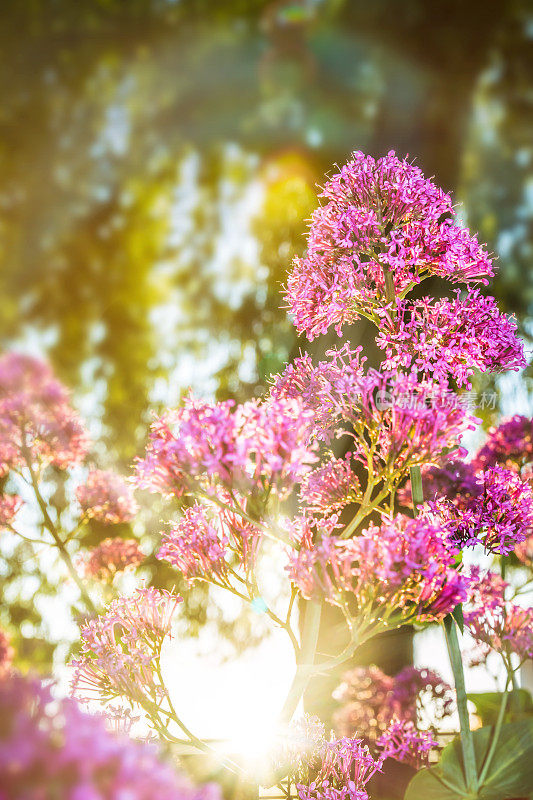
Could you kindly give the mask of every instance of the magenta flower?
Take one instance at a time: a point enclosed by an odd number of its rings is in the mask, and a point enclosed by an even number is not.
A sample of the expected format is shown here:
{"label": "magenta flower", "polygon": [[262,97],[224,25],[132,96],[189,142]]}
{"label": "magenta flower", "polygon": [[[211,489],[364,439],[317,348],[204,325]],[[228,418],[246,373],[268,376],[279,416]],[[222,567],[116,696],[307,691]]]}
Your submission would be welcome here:
{"label": "magenta flower", "polygon": [[328,602],[346,607],[355,621],[365,619],[370,628],[378,622],[384,627],[394,627],[408,620],[438,620],[453,610],[458,603],[466,599],[466,581],[453,569],[454,555],[446,545],[442,526],[422,516],[412,519],[398,515],[392,519],[385,519],[379,527],[372,524],[359,535],[347,540],[325,535],[316,545],[309,540],[303,540],[298,552],[289,554],[288,572],[291,579],[299,588],[304,597],[325,598]]}
{"label": "magenta flower", "polygon": [[452,546],[461,548],[482,545],[487,551],[504,555],[511,552],[517,544],[525,540],[531,533],[533,526],[533,491],[530,483],[524,480],[513,471],[497,466],[480,473],[478,477],[480,492],[469,500],[464,508],[458,508],[450,499],[443,497],[428,503],[429,508],[438,515],[448,533],[448,541]]}
{"label": "magenta flower", "polygon": [[505,600],[505,591],[508,585],[499,575],[489,571],[483,574],[474,566],[471,570],[469,600],[464,612],[465,623],[479,648],[481,658],[474,653],[473,663],[479,663],[490,650],[495,650],[503,656],[509,667],[511,663],[511,654],[516,654],[521,663],[533,657],[533,607],[525,608]]}
{"label": "magenta flower", "polygon": [[414,301],[398,301],[394,313],[387,307],[378,313],[380,317],[380,332],[376,340],[379,347],[385,351],[386,357],[382,367],[391,370],[401,368],[441,381],[453,378],[459,386],[471,387],[471,377],[477,369],[482,372],[498,372],[523,369],[527,364],[524,356],[523,345],[516,333],[516,320],[499,312],[494,298],[480,296],[478,289],[469,293],[462,300],[458,289],[455,298],[432,301],[430,297]]}
{"label": "magenta flower", "polygon": [[373,759],[367,748],[360,739],[341,738],[326,742],[323,749],[321,763],[312,782],[306,785],[297,782],[296,787],[300,800],[368,800],[368,795],[364,787],[376,772],[381,771],[381,762]]}
{"label": "magenta flower", "polygon": [[310,341],[333,325],[339,334],[343,325],[357,320],[360,314],[371,315],[374,309],[387,303],[386,274],[389,274],[396,297],[401,298],[414,286],[429,275],[437,275],[453,281],[484,281],[493,274],[489,257],[473,235],[453,222],[455,212],[450,197],[424,176],[419,168],[397,158],[393,152],[377,160],[356,151],[352,160],[328,181],[321,196],[326,202],[313,213],[305,258],[295,260],[287,285],[287,300],[299,333],[305,332]]}
{"label": "magenta flower", "polygon": [[123,539],[119,537],[107,538],[82,557],[81,564],[85,577],[104,582],[112,581],[116,574],[128,570],[134,569],[144,561],[145,556],[135,539]]}
{"label": "magenta flower", "polygon": [[485,469],[499,465],[517,471],[533,461],[533,419],[524,416],[516,415],[504,421],[498,426],[493,427],[489,430],[486,442],[476,455],[473,462],[476,469]]}
{"label": "magenta flower", "polygon": [[337,524],[338,514],[349,504],[361,499],[359,480],[351,467],[352,453],[347,453],[344,458],[331,459],[305,477],[300,490],[300,501],[309,516],[318,519],[325,517],[330,521],[335,515],[335,524]]}
{"label": "magenta flower", "polygon": [[461,437],[466,430],[472,430],[477,419],[468,414],[457,396],[444,385],[436,385],[428,381],[420,383],[414,374],[391,373],[371,369],[365,374],[357,352],[345,347],[340,350],[331,350],[327,352],[328,359],[314,367],[309,356],[301,357],[276,379],[272,391],[274,397],[296,397],[299,393],[314,413],[314,436],[327,442],[335,436],[350,435],[354,441],[353,454],[366,465],[369,452],[368,440],[373,441],[372,456],[376,472],[387,466],[403,467],[464,453],[460,446]]}
{"label": "magenta flower", "polygon": [[182,602],[182,598],[169,592],[147,588],[138,590],[130,597],[122,597],[112,601],[106,612],[85,624],[81,629],[82,645],[82,657],[73,661],[75,673],[72,685],[74,692],[84,699],[91,699],[92,694],[103,701],[123,695],[140,704],[147,697],[161,696],[165,689],[158,683],[154,662],[159,658],[163,641],[171,635],[172,618],[177,605]]}
{"label": "magenta flower", "polygon": [[88,450],[89,442],[88,436],[79,418],[70,405],[70,398],[65,388],[56,380],[47,364],[28,356],[9,352],[0,358],[0,475],[5,475],[9,470],[24,467],[28,458],[34,466],[51,464],[60,469],[64,469],[83,460]]}
{"label": "magenta flower", "polygon": [[2,721],[0,728],[0,795],[7,800],[42,800],[50,798],[64,798],[70,800],[197,800],[219,800],[220,794],[217,785],[195,787],[184,774],[177,773],[161,758],[153,745],[113,734],[106,729],[104,719],[83,712],[73,699],[54,699],[49,688],[36,679],[14,673],[0,681],[0,710]]}
{"label": "magenta flower", "polygon": [[309,443],[313,421],[312,411],[304,406],[301,400],[279,398],[262,402],[252,401],[236,407],[230,402],[211,404],[190,399],[174,412],[156,421],[151,427],[151,438],[145,459],[137,463],[138,482],[141,487],[179,497],[200,488],[212,490],[214,483],[246,495],[252,493],[267,497],[271,492],[285,498],[316,461],[315,446]]}
{"label": "magenta flower", "polygon": [[104,524],[117,524],[131,522],[137,513],[139,508],[134,497],[132,487],[123,477],[111,471],[91,470],[85,483],[77,487],[76,496],[84,514],[87,518],[95,520]]}
{"label": "magenta flower", "polygon": [[404,719],[393,718],[386,730],[377,740],[376,745],[384,762],[388,758],[410,764],[417,769],[428,764],[431,750],[437,748],[438,744],[431,732],[418,730],[412,721]]}
{"label": "magenta flower", "polygon": [[394,718],[415,723],[423,716],[428,717],[430,722],[439,721],[452,713],[454,702],[451,688],[434,671],[407,666],[393,677],[387,675],[376,666],[364,667],[354,667],[343,675],[343,681],[335,691],[333,697],[343,705],[334,714],[335,729],[343,736],[361,735],[371,747]]}
{"label": "magenta flower", "polygon": [[10,638],[6,632],[0,627],[0,679],[3,679],[10,669],[13,660],[14,652],[10,642]]}
{"label": "magenta flower", "polygon": [[23,504],[22,500],[18,495],[2,494],[0,497],[0,529],[10,527]]}
{"label": "magenta flower", "polygon": [[516,556],[522,563],[530,568],[533,568],[533,533],[528,538],[516,545],[514,551]]}

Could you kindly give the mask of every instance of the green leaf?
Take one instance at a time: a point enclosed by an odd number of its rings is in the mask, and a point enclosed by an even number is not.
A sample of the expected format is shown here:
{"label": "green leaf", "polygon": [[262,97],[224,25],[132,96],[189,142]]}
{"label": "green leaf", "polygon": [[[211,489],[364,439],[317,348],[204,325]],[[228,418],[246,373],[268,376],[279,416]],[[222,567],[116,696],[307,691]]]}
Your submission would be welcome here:
{"label": "green leaf", "polygon": [[[483,693],[470,693],[467,695],[469,700],[473,702],[484,726],[489,726],[495,724],[502,699],[502,694],[497,692],[485,692]],[[533,701],[530,692],[525,689],[519,689],[509,692],[507,704],[507,710],[505,719],[508,721],[515,721],[526,715],[530,715],[533,711]]]}
{"label": "green leaf", "polygon": [[464,621],[462,604],[458,604],[453,611],[452,615],[456,622],[462,635],[464,632]]}
{"label": "green leaf", "polygon": [[[410,782],[404,800],[510,800],[528,795],[533,784],[533,720],[525,720],[502,726],[499,739],[488,774],[478,792],[473,794],[468,791],[465,784],[460,739],[456,739],[444,749],[439,763],[433,768],[420,770]],[[488,751],[493,733],[493,727],[485,727],[473,732],[473,736],[478,774],[482,766]]]}

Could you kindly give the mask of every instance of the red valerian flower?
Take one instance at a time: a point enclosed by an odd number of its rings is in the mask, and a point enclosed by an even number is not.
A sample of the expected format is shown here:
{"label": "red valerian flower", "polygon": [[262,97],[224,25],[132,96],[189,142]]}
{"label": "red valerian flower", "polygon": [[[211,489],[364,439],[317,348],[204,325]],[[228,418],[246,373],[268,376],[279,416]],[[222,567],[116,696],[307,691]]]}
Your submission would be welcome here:
{"label": "red valerian flower", "polygon": [[144,561],[145,556],[135,539],[123,539],[119,537],[114,538],[107,538],[83,556],[80,563],[85,577],[100,581],[111,581],[116,574],[136,568]]}
{"label": "red valerian flower", "polygon": [[419,168],[397,158],[393,151],[378,160],[357,151],[347,164],[327,182],[321,196],[326,202],[314,212],[309,232],[307,255],[303,258],[296,258],[287,285],[287,301],[299,333],[304,333],[311,340],[333,326],[339,334],[343,325],[357,320],[360,314],[368,315],[389,301],[388,279],[396,297],[400,298],[428,275],[437,275],[455,282],[485,281],[494,272],[484,249],[468,231],[454,223],[455,211],[450,197],[424,176]]}
{"label": "red valerian flower", "polygon": [[22,354],[8,353],[0,358],[0,475],[6,475],[10,469],[24,467],[27,459],[35,465],[53,465],[60,469],[64,469],[83,460],[89,449],[89,438],[78,416],[71,407],[69,393],[54,376],[49,366],[40,360]]}
{"label": "red valerian flower", "polygon": [[477,369],[482,372],[498,372],[523,369],[527,364],[524,355],[523,345],[516,333],[516,320],[500,312],[493,297],[484,297],[475,289],[462,299],[459,290],[454,298],[446,298],[435,301],[428,297],[413,301],[398,301],[394,310],[384,308],[380,313],[380,332],[376,340],[380,348],[385,350],[386,356],[383,367],[390,370],[401,368],[441,381],[446,381],[453,378],[459,386],[471,387],[471,377]]}
{"label": "red valerian flower", "polygon": [[105,524],[117,524],[131,522],[137,513],[139,507],[135,500],[131,485],[121,476],[111,471],[91,470],[85,483],[77,487],[76,496],[84,514],[87,518],[94,519]]}
{"label": "red valerian flower", "polygon": [[398,515],[392,519],[385,519],[380,526],[372,524],[360,534],[346,540],[335,536],[323,536],[316,544],[304,538],[298,552],[290,553],[288,569],[290,577],[305,597],[323,598],[332,603],[346,607],[354,619],[363,619],[370,628],[377,622],[384,627],[395,627],[409,619],[439,620],[466,598],[466,582],[454,568],[454,555],[445,542],[445,530],[436,522],[423,516],[412,519]]}
{"label": "red valerian flower", "polygon": [[533,462],[533,419],[519,415],[515,415],[489,430],[486,441],[474,458],[473,464],[476,469],[485,469],[496,466],[501,466],[518,471],[523,467]]}
{"label": "red valerian flower", "polygon": [[458,508],[450,498],[442,497],[428,503],[428,507],[435,513],[447,531],[448,541],[452,546],[461,548],[482,545],[487,551],[504,555],[511,552],[517,544],[525,540],[531,533],[533,526],[533,489],[530,483],[512,471],[498,466],[480,473],[477,479],[480,489],[479,493],[469,499],[464,508]]}
{"label": "red valerian flower", "polygon": [[364,787],[375,773],[381,770],[381,762],[372,758],[367,748],[360,739],[339,738],[324,743],[320,762],[316,776],[308,786],[297,782],[296,789],[300,800],[368,800],[368,795]]}
{"label": "red valerian flower", "polygon": [[153,745],[116,735],[106,729],[104,718],[84,713],[73,699],[55,699],[50,689],[37,679],[13,673],[0,681],[0,796],[8,800],[41,800],[45,798],[64,798],[70,800],[185,800],[220,800],[219,788],[213,784],[195,787],[185,775],[178,773],[162,759]]}

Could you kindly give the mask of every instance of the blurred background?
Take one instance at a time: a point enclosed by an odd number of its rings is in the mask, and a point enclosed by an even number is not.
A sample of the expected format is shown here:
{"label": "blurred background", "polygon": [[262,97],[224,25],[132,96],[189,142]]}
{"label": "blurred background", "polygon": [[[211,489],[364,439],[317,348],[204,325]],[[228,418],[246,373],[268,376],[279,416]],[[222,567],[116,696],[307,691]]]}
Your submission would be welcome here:
{"label": "blurred background", "polygon": [[[175,403],[190,385],[198,395],[241,400],[264,391],[271,376],[302,347],[283,309],[282,287],[293,255],[304,251],[306,222],[317,203],[316,183],[355,148],[379,156],[391,149],[410,156],[461,203],[461,216],[498,257],[499,273],[491,289],[505,310],[517,313],[523,335],[529,337],[533,299],[533,7],[525,0],[312,0],[127,0],[3,0],[0,27],[0,262],[0,332],[3,347],[48,355],[100,442],[100,465],[127,469],[143,445],[151,412]],[[45,607],[34,602],[37,591],[55,595],[53,575],[36,574],[22,542],[2,562],[5,622],[18,636],[19,659],[47,669],[57,643]],[[529,402],[529,380],[523,377],[496,383],[500,405],[485,411],[487,425],[497,413],[523,413]],[[239,650],[254,640],[252,624],[220,617],[216,623]],[[205,589],[199,588],[186,609],[193,628],[205,621]],[[371,348],[366,328],[353,326],[350,338]],[[176,583],[159,568],[158,585]],[[93,527],[93,543],[104,535]]]}

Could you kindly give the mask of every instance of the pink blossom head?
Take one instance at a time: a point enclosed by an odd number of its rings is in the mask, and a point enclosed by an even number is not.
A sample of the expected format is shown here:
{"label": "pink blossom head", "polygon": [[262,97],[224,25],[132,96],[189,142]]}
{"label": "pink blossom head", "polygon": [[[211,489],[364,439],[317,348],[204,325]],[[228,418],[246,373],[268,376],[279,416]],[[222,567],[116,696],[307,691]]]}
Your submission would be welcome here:
{"label": "pink blossom head", "polygon": [[512,471],[498,466],[479,473],[477,480],[481,490],[470,499],[464,508],[460,509],[453,502],[446,498],[441,498],[427,504],[440,518],[448,533],[448,541],[451,546],[462,548],[482,545],[487,551],[504,555],[511,552],[517,545],[527,539],[533,529],[533,490],[531,484]]}
{"label": "pink blossom head", "polygon": [[510,668],[511,654],[515,654],[521,663],[533,657],[533,609],[522,607],[513,602],[507,601],[505,595],[508,584],[496,573],[489,571],[482,573],[478,567],[472,567],[470,575],[470,587],[468,603],[464,610],[465,624],[476,643],[481,654],[481,659],[475,651],[470,661],[477,664],[484,659],[490,650],[495,650],[502,655]]}
{"label": "pink blossom head", "polygon": [[7,632],[0,628],[0,679],[3,679],[10,670],[14,655],[14,651],[11,645],[10,637],[8,636]]}
{"label": "pink blossom head", "polygon": [[127,570],[133,570],[143,562],[145,557],[136,540],[132,539],[123,539],[119,537],[105,539],[98,545],[90,550],[84,557],[81,564],[85,577],[102,582],[109,582],[113,580],[114,576]]}
{"label": "pink blossom head", "polygon": [[139,703],[147,697],[161,697],[165,689],[158,680],[154,662],[159,658],[164,640],[171,635],[172,620],[176,607],[183,599],[175,594],[150,587],[136,590],[133,595],[113,600],[105,613],[86,623],[81,630],[82,642],[82,656],[73,661],[74,675],[72,686],[75,693],[83,699],[98,699],[106,701],[122,695]]}
{"label": "pink blossom head", "polygon": [[494,298],[481,296],[478,290],[471,291],[462,299],[458,290],[454,297],[432,301],[430,297],[412,301],[398,301],[393,314],[389,308],[380,311],[380,332],[376,340],[386,356],[383,366],[391,371],[400,368],[414,372],[418,375],[442,381],[455,380],[458,386],[471,387],[471,376],[477,371],[489,373],[523,369],[527,364],[522,343],[516,334],[517,322],[499,311]]}
{"label": "pink blossom head", "polygon": [[73,800],[200,800],[220,800],[218,787],[208,785],[198,788],[193,786],[185,775],[177,773],[162,758],[153,745],[113,734],[107,729],[103,717],[84,713],[73,699],[55,699],[50,689],[36,679],[14,673],[0,681],[0,710],[2,721],[0,732],[0,773],[2,777],[2,796],[11,800],[27,800],[31,798],[55,797]]}
{"label": "pink blossom head", "polygon": [[376,772],[381,771],[381,762],[371,757],[367,746],[359,739],[341,738],[331,740],[325,743],[322,754],[322,759],[317,771],[316,777],[308,784],[297,783],[296,788],[300,800],[368,800],[368,795],[364,787]]}
{"label": "pink blossom head", "polygon": [[297,328],[311,340],[333,325],[339,334],[343,325],[357,320],[361,313],[367,315],[388,302],[386,276],[388,272],[396,297],[402,297],[428,275],[437,275],[453,281],[484,281],[493,274],[489,258],[475,237],[454,222],[455,211],[449,196],[424,176],[419,168],[399,159],[392,151],[378,160],[357,151],[347,164],[327,182],[321,195],[325,203],[313,213],[308,239],[308,249],[305,258],[295,260],[287,285],[287,300]]}
{"label": "pink blossom head", "polygon": [[138,481],[141,487],[179,497],[201,489],[212,493],[213,486],[247,495],[252,494],[260,499],[272,494],[285,498],[316,461],[315,445],[310,441],[314,414],[299,398],[280,397],[245,403],[237,407],[230,401],[213,404],[189,399],[176,411],[153,423],[146,457],[137,464]]}
{"label": "pink blossom head", "polygon": [[24,466],[27,459],[45,466],[51,464],[61,470],[78,463],[86,456],[89,445],[88,436],[78,416],[71,407],[68,392],[54,376],[49,366],[38,359],[15,353],[8,353],[0,358],[0,474],[5,474],[12,468]]}
{"label": "pink blossom head", "polygon": [[123,477],[111,471],[92,470],[88,475],[85,483],[77,487],[76,496],[81,507],[83,513],[87,518],[95,520],[104,524],[116,524],[132,522],[138,511],[138,505],[135,500],[132,487]]}
{"label": "pink blossom head", "polygon": [[386,730],[378,739],[376,745],[383,761],[389,758],[409,764],[417,769],[428,764],[430,752],[439,746],[430,731],[419,731],[411,720],[393,718]]}
{"label": "pink blossom head", "polygon": [[442,525],[422,516],[413,520],[398,514],[394,519],[385,519],[379,527],[373,524],[352,539],[343,539],[333,536],[324,536],[317,542],[305,541],[297,553],[291,554],[288,569],[289,575],[305,597],[325,598],[329,602],[346,607],[356,623],[363,618],[387,627],[395,627],[411,619],[428,620],[440,620],[466,597],[464,582],[454,569],[454,555],[446,545]]}
{"label": "pink blossom head", "polygon": [[349,504],[358,501],[361,497],[359,480],[351,465],[352,453],[347,453],[344,458],[331,459],[307,475],[304,480],[300,492],[300,500],[308,515],[320,520],[325,517],[330,520],[335,515],[335,525],[341,511]]}
{"label": "pink blossom head", "polygon": [[474,459],[474,464],[477,469],[486,469],[491,467],[500,466],[517,471],[533,461],[533,419],[520,415],[515,415],[489,430],[486,442],[478,452]]}
{"label": "pink blossom head", "polygon": [[10,527],[23,504],[22,500],[18,495],[2,494],[0,496],[0,529]]}

